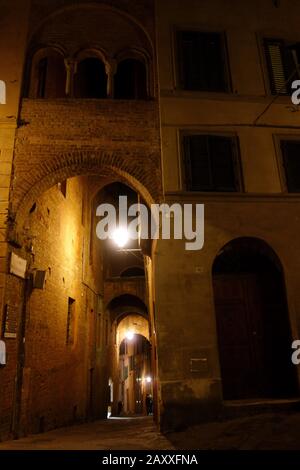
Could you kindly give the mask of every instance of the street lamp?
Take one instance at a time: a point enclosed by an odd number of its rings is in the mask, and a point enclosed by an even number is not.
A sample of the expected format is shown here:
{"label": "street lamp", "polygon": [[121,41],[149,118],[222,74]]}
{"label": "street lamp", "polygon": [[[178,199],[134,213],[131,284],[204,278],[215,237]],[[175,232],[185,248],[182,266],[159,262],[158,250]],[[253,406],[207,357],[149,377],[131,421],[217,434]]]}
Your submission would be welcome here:
{"label": "street lamp", "polygon": [[125,335],[126,339],[130,341],[133,340],[134,336],[134,332],[133,332],[130,330],[128,330]]}
{"label": "street lamp", "polygon": [[129,239],[129,234],[127,229],[120,227],[116,229],[115,229],[111,237],[112,239],[116,244],[119,248],[122,248],[128,243]]}

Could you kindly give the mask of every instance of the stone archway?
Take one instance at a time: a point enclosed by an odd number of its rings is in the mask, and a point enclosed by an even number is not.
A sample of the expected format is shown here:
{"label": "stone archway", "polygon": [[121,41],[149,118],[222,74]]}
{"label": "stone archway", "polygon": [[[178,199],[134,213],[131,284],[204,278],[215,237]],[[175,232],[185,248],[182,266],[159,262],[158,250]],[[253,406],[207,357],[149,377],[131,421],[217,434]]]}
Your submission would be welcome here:
{"label": "stone archway", "polygon": [[[106,310],[110,319],[111,331],[110,366],[109,373],[112,379],[114,386],[114,399],[111,405],[111,410],[113,415],[120,415],[120,401],[122,404],[122,410],[125,414],[140,413],[145,412],[145,399],[146,395],[153,386],[152,382],[153,368],[151,353],[150,319],[148,313],[147,307],[142,299],[136,295],[125,293],[111,299],[106,306]],[[145,381],[147,376],[151,376],[151,383],[147,384]],[[124,367],[128,369],[128,376],[124,377]],[[140,355],[147,351],[147,356],[145,359]],[[145,347],[145,351],[139,350],[143,343]],[[127,337],[128,332],[132,332],[132,337]],[[137,406],[134,405],[137,399]],[[128,404],[130,400],[130,407]]]}
{"label": "stone archway", "polygon": [[137,167],[126,162],[123,157],[113,153],[99,152],[76,152],[63,155],[56,159],[40,164],[31,172],[30,177],[22,185],[16,184],[13,193],[13,197],[12,214],[18,227],[21,227],[28,212],[38,197],[44,192],[56,184],[69,178],[76,176],[89,175],[96,176],[103,179],[103,186],[115,181],[123,182],[131,187],[139,193],[148,204],[159,198],[159,194],[157,187],[150,174],[146,169],[143,176]]}
{"label": "stone archway", "polygon": [[[95,243],[95,259],[90,264],[92,219],[87,214],[82,224],[82,196],[86,193],[88,201],[92,198],[96,185],[98,189],[112,181],[123,181],[140,191],[150,203],[153,199],[149,190],[137,179],[138,175],[133,166],[112,154],[86,153],[66,154],[62,159],[42,164],[28,176],[34,183],[27,192],[17,180],[14,203],[16,212],[15,229],[21,243],[10,248],[27,262],[28,283],[31,287],[30,292],[22,293],[23,280],[7,275],[6,304],[17,301],[19,305],[26,304],[22,318],[26,339],[26,365],[32,372],[31,382],[24,385],[24,369],[20,367],[20,379],[18,383],[18,396],[22,395],[24,388],[29,396],[33,398],[41,375],[45,381],[45,395],[28,410],[18,404],[20,418],[17,425],[24,422],[28,429],[38,431],[44,426],[50,428],[55,420],[61,424],[70,419],[106,417],[109,377],[115,379],[109,368],[110,350],[112,346],[110,338],[110,325],[104,308],[106,301],[101,303],[103,298],[105,277],[99,274],[102,253],[100,245]],[[41,358],[46,361],[44,351],[34,332],[37,324],[46,325],[45,342],[49,345],[59,341],[62,353],[57,361],[61,361],[60,367],[50,365],[47,371],[40,368]],[[40,289],[33,284],[37,271],[44,271],[46,282]],[[56,183],[68,179],[66,195],[62,193]],[[64,399],[56,402],[56,385],[62,387]],[[67,405],[68,395],[65,379],[72,394],[72,406]],[[100,358],[95,353],[97,347],[102,347],[105,352]],[[52,412],[45,418],[51,400]],[[129,304],[122,308],[122,314],[133,305]],[[25,315],[31,317],[31,324],[26,323]],[[144,302],[140,299],[141,309],[146,310]],[[89,186],[89,175],[95,176]],[[35,349],[39,351],[37,360],[34,353]],[[21,290],[18,295],[16,285]],[[82,386],[88,390],[87,396]],[[64,401],[64,409],[59,408]],[[56,378],[48,381],[49,376]]]}

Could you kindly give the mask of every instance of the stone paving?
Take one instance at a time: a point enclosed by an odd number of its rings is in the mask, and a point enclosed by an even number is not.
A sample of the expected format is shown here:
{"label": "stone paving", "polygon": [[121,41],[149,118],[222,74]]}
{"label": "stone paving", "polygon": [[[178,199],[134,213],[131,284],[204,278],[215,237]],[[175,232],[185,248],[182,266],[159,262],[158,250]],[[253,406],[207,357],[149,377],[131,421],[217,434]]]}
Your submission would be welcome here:
{"label": "stone paving", "polygon": [[173,449],[173,445],[161,434],[157,430],[150,416],[149,417],[119,418],[93,422],[55,430],[41,434],[32,436],[18,440],[4,442],[0,444],[0,450],[99,450],[145,450],[158,449],[160,450]]}
{"label": "stone paving", "polygon": [[177,433],[170,433],[165,436],[159,433],[150,417],[126,418],[120,418],[94,422],[60,429],[18,440],[5,442],[0,444],[0,450],[110,450],[159,450],[182,449],[237,450],[272,449],[293,450],[300,450],[300,413],[272,412],[246,417],[222,421],[202,424]]}

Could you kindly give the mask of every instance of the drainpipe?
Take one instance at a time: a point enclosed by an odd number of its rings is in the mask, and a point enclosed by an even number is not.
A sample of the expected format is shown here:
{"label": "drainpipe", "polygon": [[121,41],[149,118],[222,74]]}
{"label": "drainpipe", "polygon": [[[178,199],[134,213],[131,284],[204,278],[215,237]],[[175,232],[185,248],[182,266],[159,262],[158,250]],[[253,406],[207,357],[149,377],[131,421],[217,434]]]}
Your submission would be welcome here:
{"label": "drainpipe", "polygon": [[26,327],[27,305],[31,291],[32,287],[32,280],[30,276],[24,279],[24,289],[22,309],[19,328],[18,337],[17,365],[16,377],[15,382],[15,391],[14,410],[12,424],[12,433],[14,439],[18,439],[21,435],[22,430],[21,427],[22,399],[23,375],[25,364],[25,339]]}

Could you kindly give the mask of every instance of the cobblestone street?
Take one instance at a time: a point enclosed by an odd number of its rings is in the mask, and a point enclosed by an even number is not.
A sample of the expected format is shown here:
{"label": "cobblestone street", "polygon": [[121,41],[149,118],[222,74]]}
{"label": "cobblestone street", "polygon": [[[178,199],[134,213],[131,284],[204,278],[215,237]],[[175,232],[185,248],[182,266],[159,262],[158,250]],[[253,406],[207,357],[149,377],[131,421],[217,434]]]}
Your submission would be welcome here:
{"label": "cobblestone street", "polygon": [[217,422],[205,423],[177,433],[171,433],[165,436],[159,433],[153,423],[151,418],[126,418],[110,419],[106,421],[99,421],[56,430],[18,440],[0,443],[0,450],[168,450],[172,449],[227,450],[247,450],[266,449],[299,450],[300,434],[300,413],[270,413],[269,413]]}

